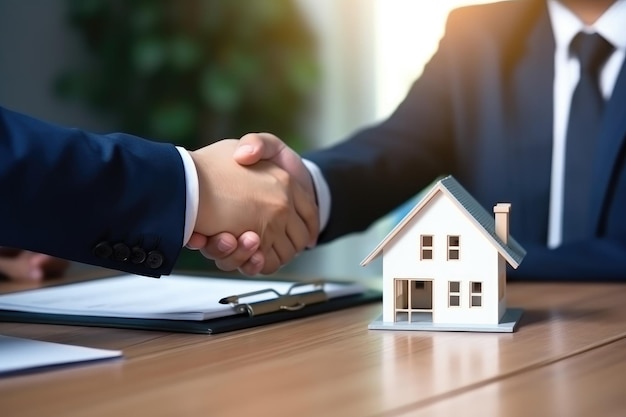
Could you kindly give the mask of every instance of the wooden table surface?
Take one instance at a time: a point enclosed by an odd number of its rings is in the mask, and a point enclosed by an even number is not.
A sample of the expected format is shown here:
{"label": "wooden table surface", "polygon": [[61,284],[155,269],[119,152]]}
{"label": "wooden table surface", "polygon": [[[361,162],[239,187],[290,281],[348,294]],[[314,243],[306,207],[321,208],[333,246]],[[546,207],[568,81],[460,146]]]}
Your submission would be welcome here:
{"label": "wooden table surface", "polygon": [[[124,351],[123,359],[0,378],[0,416],[12,416],[339,416],[619,416],[626,416],[626,286],[615,284],[549,284],[513,283],[508,286],[508,305],[525,309],[519,329],[511,334],[492,333],[372,331],[366,325],[380,313],[381,305],[377,303],[299,320],[219,335],[196,335],[134,330],[9,323],[0,323],[0,334]],[[5,283],[0,286],[0,291],[18,289]]]}

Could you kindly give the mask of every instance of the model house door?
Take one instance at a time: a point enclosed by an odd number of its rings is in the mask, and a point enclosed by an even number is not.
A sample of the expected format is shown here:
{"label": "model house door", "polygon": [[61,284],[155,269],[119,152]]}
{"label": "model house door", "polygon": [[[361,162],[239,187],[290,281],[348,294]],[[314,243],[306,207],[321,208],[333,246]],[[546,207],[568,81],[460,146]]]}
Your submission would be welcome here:
{"label": "model house door", "polygon": [[425,279],[405,278],[396,278],[394,287],[395,295],[395,321],[413,321],[418,316],[413,313],[432,313],[432,280]]}

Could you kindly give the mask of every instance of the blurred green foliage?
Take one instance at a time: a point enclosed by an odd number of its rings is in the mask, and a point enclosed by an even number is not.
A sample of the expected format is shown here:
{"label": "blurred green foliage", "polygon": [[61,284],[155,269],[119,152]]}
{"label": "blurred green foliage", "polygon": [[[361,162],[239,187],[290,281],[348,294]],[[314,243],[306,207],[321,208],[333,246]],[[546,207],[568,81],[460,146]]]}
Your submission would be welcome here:
{"label": "blurred green foliage", "polygon": [[318,71],[314,38],[293,0],[69,0],[67,4],[69,21],[84,41],[91,60],[84,67],[67,69],[58,79],[56,89],[61,96],[76,99],[112,118],[117,129],[152,139],[171,142],[192,148],[225,138],[239,137],[249,131],[272,131],[298,150],[303,146],[303,139],[298,128],[298,120],[318,80]]}
{"label": "blurred green foliage", "polygon": [[[155,140],[171,142],[193,149],[223,138],[237,138],[248,132],[268,131],[275,133],[296,150],[300,150],[306,145],[298,123],[319,80],[314,37],[293,0],[67,0],[67,11],[70,24],[84,41],[90,59],[81,68],[69,68],[59,76],[55,87],[59,95],[85,104],[113,121],[113,129]],[[182,251],[177,269],[206,269],[210,264],[196,252]]]}

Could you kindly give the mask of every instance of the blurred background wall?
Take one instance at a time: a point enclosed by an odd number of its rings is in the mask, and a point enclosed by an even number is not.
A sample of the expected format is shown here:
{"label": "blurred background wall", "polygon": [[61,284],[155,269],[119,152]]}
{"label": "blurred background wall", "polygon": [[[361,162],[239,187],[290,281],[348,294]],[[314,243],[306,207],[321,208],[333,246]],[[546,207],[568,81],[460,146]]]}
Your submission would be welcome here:
{"label": "blurred background wall", "polygon": [[[435,49],[442,34],[447,13],[454,7],[487,1],[445,0],[434,2],[419,0],[216,0],[171,3],[188,4],[196,9],[182,20],[167,23],[168,49],[172,53],[175,70],[186,71],[180,79],[199,79],[188,90],[174,83],[171,90],[185,93],[183,98],[195,97],[193,102],[210,103],[210,113],[180,103],[181,97],[175,94],[151,96],[148,101],[133,103],[139,91],[158,93],[167,89],[156,73],[165,67],[162,49],[149,36],[156,25],[151,7],[156,4],[162,9],[169,1],[141,1],[128,3],[147,5],[145,10],[132,10],[138,17],[133,23],[123,18],[129,11],[115,15],[115,8],[125,3],[112,0],[0,0],[0,102],[4,106],[53,122],[100,132],[125,130],[160,140],[173,141],[192,148],[227,136],[236,137],[248,130],[269,130],[290,141],[299,151],[329,145],[349,135],[354,129],[377,121],[389,114],[401,99]],[[377,276],[382,272],[377,264],[362,268],[358,265],[398,219],[393,213],[364,233],[350,236],[302,254],[285,271],[328,277]],[[85,75],[92,79],[104,65],[96,60],[120,58],[117,70],[130,64],[119,51],[110,56],[103,52],[104,36],[136,36],[128,27],[148,31],[135,51],[142,51],[133,62],[140,67],[131,73],[120,71],[111,78],[124,88],[109,97],[85,88]],[[226,16],[217,22],[208,20],[214,29],[203,29],[206,50],[198,51],[196,44],[173,34],[172,25],[197,25],[198,15],[213,17]],[[258,16],[268,19],[275,30],[263,29],[267,42],[248,50],[240,45],[252,42],[244,28],[264,27]],[[189,251],[181,260],[181,269],[214,267]],[[202,74],[190,68],[209,52],[223,51]],[[160,101],[167,104],[153,109],[154,116],[135,122],[143,110]],[[138,70],[163,89],[134,82]],[[119,109],[124,114],[137,115],[134,121],[121,119]],[[103,4],[110,9],[105,19],[102,11],[94,14]],[[276,96],[258,86],[273,86]],[[287,114],[294,124],[278,120]],[[198,119],[205,120],[203,125],[192,124]],[[167,17],[176,12],[165,8]],[[275,60],[286,60],[279,67]],[[255,56],[251,64],[245,59]],[[239,55],[224,51],[240,51]]]}

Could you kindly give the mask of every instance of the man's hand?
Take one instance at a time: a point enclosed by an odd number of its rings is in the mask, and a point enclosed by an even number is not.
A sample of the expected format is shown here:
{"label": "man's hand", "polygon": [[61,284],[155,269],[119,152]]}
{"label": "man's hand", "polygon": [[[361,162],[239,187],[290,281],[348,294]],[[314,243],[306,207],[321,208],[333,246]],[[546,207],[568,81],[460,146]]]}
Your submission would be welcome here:
{"label": "man's hand", "polygon": [[[289,173],[305,190],[310,197],[315,199],[315,191],[312,179],[308,170],[303,163],[300,156],[277,137],[269,133],[249,133],[241,138],[233,157],[239,164],[248,166],[253,165],[262,160],[271,162]],[[318,236],[310,243],[314,245]]]}
{"label": "man's hand", "polygon": [[0,248],[0,275],[4,276],[11,281],[20,281],[39,282],[46,278],[50,278],[60,276],[65,272],[69,265],[68,261],[50,256],[45,254],[37,253],[24,250],[4,248]]}
{"label": "man's hand", "polygon": [[[235,245],[243,251],[255,252],[245,260],[263,273],[270,273],[275,271],[316,239],[319,231],[318,215],[314,195],[309,192],[284,169],[268,161],[258,160],[249,166],[242,166],[232,157],[241,141],[224,140],[190,153],[198,171],[199,183],[199,210],[193,237],[187,246],[201,248],[204,255],[211,257],[212,246],[196,244],[205,236],[223,236],[214,242],[216,248],[228,249]],[[238,258],[242,254],[236,249],[226,258],[219,261],[226,268],[244,264]],[[224,232],[231,236],[225,237]]]}
{"label": "man's hand", "polygon": [[[238,269],[245,274],[250,275],[275,272],[273,268],[266,266],[266,259],[263,252],[258,250],[256,245],[260,239],[254,232],[248,231],[237,239],[232,233],[222,233],[205,236],[194,234],[187,246],[192,249],[200,249],[204,256],[215,261],[217,266],[221,269],[227,271]],[[251,133],[242,137],[233,155],[234,160],[242,165],[251,166],[261,161],[271,162],[286,171],[303,187],[310,199],[315,199],[315,193],[312,180],[299,155],[282,142],[278,137],[268,133]],[[311,247],[315,245],[319,233],[317,229],[306,246]]]}
{"label": "man's hand", "polygon": [[[258,235],[251,231],[243,233],[238,239],[229,233],[225,232],[209,237],[194,233],[186,246],[190,249],[195,250],[199,250],[206,258],[214,260],[218,268],[224,271],[231,271],[238,270],[243,273],[251,276],[259,274],[264,269],[265,259],[263,253],[259,250],[260,244],[260,239]],[[274,271],[268,271],[266,273],[276,272]]]}

